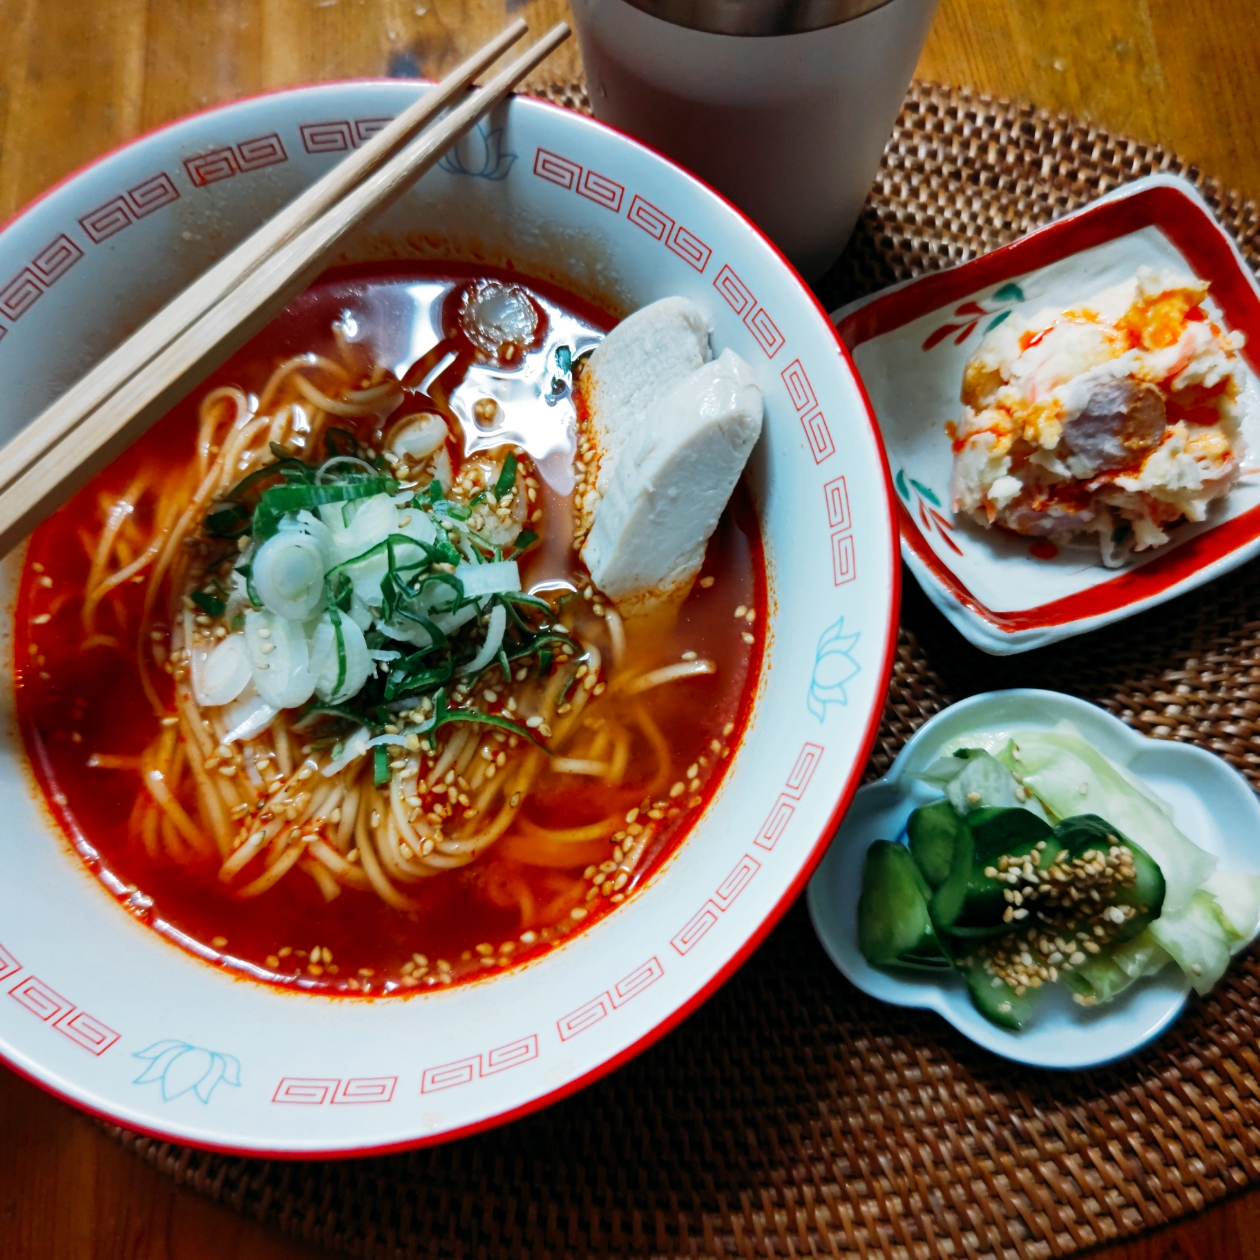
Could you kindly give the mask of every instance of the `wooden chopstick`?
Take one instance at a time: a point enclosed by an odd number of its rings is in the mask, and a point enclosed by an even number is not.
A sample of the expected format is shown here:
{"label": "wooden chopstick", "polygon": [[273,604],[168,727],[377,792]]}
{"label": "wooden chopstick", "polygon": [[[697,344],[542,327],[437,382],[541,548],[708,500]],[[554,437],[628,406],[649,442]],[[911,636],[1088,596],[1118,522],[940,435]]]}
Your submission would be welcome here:
{"label": "wooden chopstick", "polygon": [[50,447],[70,434],[99,406],[268,257],[336,203],[394,153],[421,128],[470,87],[474,79],[527,31],[524,21],[517,19],[365,144],[291,202],[179,294],[129,338],[0,449],[0,491],[22,476]]}
{"label": "wooden chopstick", "polygon": [[[569,35],[568,25],[561,23],[433,126],[402,143],[417,125],[410,109],[370,143],[393,134],[394,155],[383,161],[356,163],[353,175],[359,182],[339,181],[340,197],[320,193],[323,214],[307,215],[300,229],[284,211],[288,227],[270,236],[265,253],[254,244],[267,225],[211,270],[216,270],[249,246],[249,263],[224,270],[236,283],[221,286],[214,301],[204,288],[201,311],[191,311],[172,337],[158,330],[158,351],[141,337],[151,325],[144,326],[89,375],[101,375],[96,406],[79,406],[72,423],[57,417],[67,400],[83,388],[87,377],[0,451],[0,556],[8,551],[43,518],[111,460],[262,327],[316,277],[345,236],[370,216],[385,210]],[[454,73],[434,94],[453,81],[447,100],[478,71],[458,79],[473,63],[487,64],[518,37],[514,25]],[[190,288],[149,323],[154,324],[188,296]],[[368,152],[367,145],[336,170]],[[107,393],[104,383],[117,382]]]}

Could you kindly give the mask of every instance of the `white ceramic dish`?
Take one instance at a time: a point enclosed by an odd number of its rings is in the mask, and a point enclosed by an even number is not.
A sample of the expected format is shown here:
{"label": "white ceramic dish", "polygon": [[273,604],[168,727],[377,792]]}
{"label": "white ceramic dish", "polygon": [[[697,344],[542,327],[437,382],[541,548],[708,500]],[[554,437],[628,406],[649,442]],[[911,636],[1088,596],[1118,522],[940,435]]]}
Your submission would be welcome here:
{"label": "white ceramic dish", "polygon": [[[348,259],[478,254],[633,308],[670,293],[689,295],[711,316],[716,348],[733,347],[751,364],[766,396],[767,422],[750,474],[764,535],[770,594],[767,660],[750,725],[721,792],[668,866],[629,903],[535,964],[455,990],[378,1001],[314,999],[231,978],[159,938],[110,898],[49,822],[32,788],[14,718],[10,668],[0,684],[5,712],[0,763],[4,880],[0,887],[0,1057],[58,1095],[134,1129],[185,1142],[247,1152],[308,1155],[389,1150],[477,1130],[546,1103],[611,1069],[677,1022],[739,964],[802,886],[857,782],[879,719],[896,630],[897,569],[888,473],[874,421],[832,325],[793,272],[747,221],[690,176],[639,145],[582,116],[523,98],[503,108],[348,249]],[[141,139],[66,181],[0,231],[0,439],[9,435],[189,279],[416,96],[415,83],[365,82],[295,90],[209,111]],[[4,567],[11,607],[17,561]]]}
{"label": "white ceramic dish", "polygon": [[1061,985],[1044,994],[1032,1026],[1016,1034],[994,1026],[975,1009],[961,980],[952,976],[942,981],[871,967],[856,946],[856,910],[867,849],[877,839],[901,839],[912,810],[940,797],[940,792],[908,776],[929,766],[949,739],[981,732],[999,733],[1019,728],[1049,728],[1064,720],[1071,721],[1100,752],[1130,771],[1171,807],[1176,825],[1195,842],[1218,857],[1224,869],[1260,872],[1260,802],[1244,779],[1219,758],[1195,746],[1145,738],[1096,706],[1063,694],[1030,688],[980,694],[949,708],[924,725],[906,745],[884,778],[860,790],[808,889],[812,923],[829,955],[849,980],[866,993],[893,1004],[935,1010],[972,1040],[1003,1057],[1045,1068],[1076,1069],[1096,1066],[1129,1055],[1162,1033],[1182,1012],[1190,986],[1175,965],[1139,982],[1109,1005],[1088,1009],[1073,1003]]}
{"label": "white ceramic dish", "polygon": [[903,557],[933,602],[978,648],[999,654],[1024,651],[1112,623],[1219,576],[1260,552],[1260,476],[1244,477],[1203,524],[1178,526],[1169,545],[1138,556],[1120,572],[1102,567],[1095,546],[1060,550],[954,517],[949,504],[953,455],[944,422],[959,419],[963,367],[987,330],[1017,310],[1028,315],[1047,306],[1061,309],[1128,276],[1142,264],[1188,271],[1208,280],[1230,327],[1244,332],[1246,466],[1260,453],[1260,288],[1244,259],[1191,184],[1175,177],[1156,176],[1134,182],[1002,248],[946,272],[931,273],[853,304],[833,315],[862,375],[889,450],[898,495]]}

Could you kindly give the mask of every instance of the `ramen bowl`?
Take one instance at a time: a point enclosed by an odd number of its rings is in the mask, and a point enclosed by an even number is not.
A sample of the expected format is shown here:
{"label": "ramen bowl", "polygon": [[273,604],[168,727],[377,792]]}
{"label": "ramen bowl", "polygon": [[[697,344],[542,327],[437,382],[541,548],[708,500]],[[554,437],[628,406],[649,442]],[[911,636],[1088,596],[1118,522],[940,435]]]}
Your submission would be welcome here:
{"label": "ramen bowl", "polygon": [[[384,216],[348,244],[344,261],[438,258],[506,265],[623,314],[671,293],[690,297],[710,318],[715,351],[731,347],[749,363],[765,397],[766,422],[747,474],[763,537],[768,596],[765,655],[751,714],[726,776],[684,842],[628,901],[535,961],[465,985],[377,997],[325,997],[280,989],[216,967],[151,930],[144,890],[109,886],[91,870],[90,836],[74,849],[40,797],[15,717],[12,612],[5,614],[4,722],[0,772],[4,875],[0,896],[0,1054],[11,1067],[77,1106],[160,1138],[246,1153],[303,1156],[377,1152],[447,1139],[504,1121],[573,1091],[636,1053],[686,1015],[741,963],[803,886],[853,792],[877,728],[894,644],[899,573],[886,462],[864,391],[826,316],[784,259],[741,215],[680,168],[591,119],[535,101],[516,98],[481,125]],[[176,292],[424,90],[413,83],[365,82],[298,89],[211,110],[140,139],[63,182],[0,231],[0,436],[9,437]],[[23,557],[14,554],[3,568],[10,610]]]}

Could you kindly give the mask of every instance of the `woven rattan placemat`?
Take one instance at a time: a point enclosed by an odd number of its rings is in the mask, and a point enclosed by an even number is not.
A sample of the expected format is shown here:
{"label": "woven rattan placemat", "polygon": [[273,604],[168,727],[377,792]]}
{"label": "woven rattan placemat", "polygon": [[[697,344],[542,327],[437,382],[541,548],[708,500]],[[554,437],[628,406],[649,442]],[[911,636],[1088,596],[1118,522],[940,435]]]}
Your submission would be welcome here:
{"label": "woven rattan placemat", "polygon": [[[1157,1045],[1125,1063],[1089,1073],[1052,1074],[1023,1069],[976,1048],[935,1015],[886,1007],[859,994],[829,965],[799,903],[736,976],[683,1025],[615,1074],[539,1114],[477,1137],[401,1156],[323,1163],[285,1163],[208,1155],[112,1130],[118,1141],[179,1181],[233,1209],[335,1250],[363,1257],[543,1257],[822,1253],[846,1257],[1037,1257],[1063,1254],[1130,1235],[1196,1210],[1260,1178],[1260,955],[1242,956],[1211,998],[1197,1002]],[[1260,264],[1260,213],[1167,153],[1047,114],[923,83],[912,87],[853,243],[819,288],[828,307],[905,277],[964,261],[1125,181],[1162,169],[1195,179],[1254,265]],[[1150,735],[1197,743],[1219,753],[1260,785],[1260,565],[1254,564],[1176,602],[1090,636],[1010,659],[984,657],[964,642],[907,578],[899,655],[870,775],[883,771],[911,731],[952,699],[1002,685],[1048,686],[1090,698]],[[581,88],[561,85],[546,94],[582,108]]]}

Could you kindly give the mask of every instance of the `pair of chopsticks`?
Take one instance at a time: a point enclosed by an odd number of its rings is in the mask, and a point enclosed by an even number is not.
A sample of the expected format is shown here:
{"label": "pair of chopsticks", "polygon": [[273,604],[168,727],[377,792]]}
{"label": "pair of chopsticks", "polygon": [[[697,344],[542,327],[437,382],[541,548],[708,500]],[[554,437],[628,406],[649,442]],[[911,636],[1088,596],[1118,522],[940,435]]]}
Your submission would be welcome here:
{"label": "pair of chopsticks", "polygon": [[[370,216],[381,212],[400,196],[569,35],[568,25],[561,23],[462,102],[474,79],[526,33],[527,25],[518,19],[190,285],[0,450],[0,556],[10,551],[26,534],[257,332],[320,273],[345,237]],[[432,126],[426,126],[453,103],[451,111]]]}

